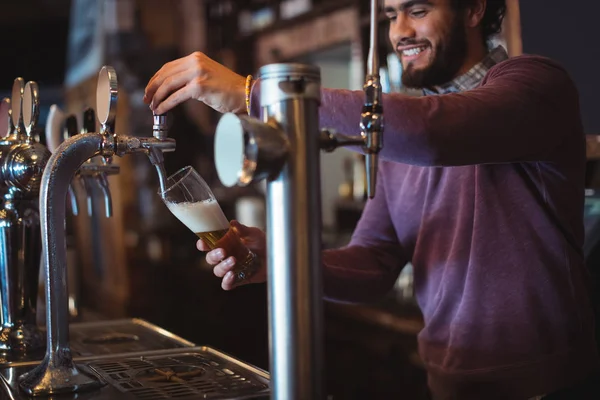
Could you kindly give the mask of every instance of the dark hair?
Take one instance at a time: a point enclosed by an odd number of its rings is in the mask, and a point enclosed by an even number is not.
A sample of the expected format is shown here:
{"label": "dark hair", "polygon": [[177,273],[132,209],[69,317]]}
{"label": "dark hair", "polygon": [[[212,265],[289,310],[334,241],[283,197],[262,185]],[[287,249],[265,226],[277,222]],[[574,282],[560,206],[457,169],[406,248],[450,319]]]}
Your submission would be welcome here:
{"label": "dark hair", "polygon": [[[492,36],[500,32],[502,27],[502,22],[506,12],[506,0],[487,0],[486,10],[480,23],[482,31],[483,40],[487,40]],[[452,4],[455,9],[460,10],[472,5],[476,0],[452,0]]]}

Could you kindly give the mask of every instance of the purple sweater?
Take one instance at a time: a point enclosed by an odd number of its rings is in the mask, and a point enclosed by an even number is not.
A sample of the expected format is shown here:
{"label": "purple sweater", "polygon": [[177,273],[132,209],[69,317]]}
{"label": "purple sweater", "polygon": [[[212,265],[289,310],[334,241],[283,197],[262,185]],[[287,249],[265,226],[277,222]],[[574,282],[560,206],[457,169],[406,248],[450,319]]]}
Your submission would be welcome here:
{"label": "purple sweater", "polygon": [[[582,379],[596,366],[597,358],[593,335],[593,320],[582,253],[585,147],[576,88],[566,72],[551,60],[534,56],[518,56],[494,66],[478,88],[466,92],[416,98],[395,94],[384,96],[385,134],[375,199],[369,201],[348,247],[323,252],[325,293],[329,299],[364,303],[388,293],[407,260],[414,265],[416,296],[426,324],[418,338],[421,357],[427,366],[430,386],[436,398],[465,400],[498,399],[519,400],[551,392]],[[358,134],[359,118],[364,98],[362,91],[322,90],[321,125],[349,134]]]}
{"label": "purple sweater", "polygon": [[[592,318],[582,252],[585,146],[576,88],[563,68],[543,57],[521,56],[502,62],[491,69],[477,89],[461,93],[417,98],[391,94],[384,98],[385,134],[376,197],[368,202],[348,248],[324,252],[326,296],[343,301],[369,301],[389,291],[407,260],[414,265],[416,296],[426,323],[418,338],[421,357],[428,368],[431,389],[439,398],[476,399],[519,399],[549,393],[585,377],[596,364],[597,357],[593,337]],[[357,133],[363,93],[324,89],[320,123],[348,134]]]}

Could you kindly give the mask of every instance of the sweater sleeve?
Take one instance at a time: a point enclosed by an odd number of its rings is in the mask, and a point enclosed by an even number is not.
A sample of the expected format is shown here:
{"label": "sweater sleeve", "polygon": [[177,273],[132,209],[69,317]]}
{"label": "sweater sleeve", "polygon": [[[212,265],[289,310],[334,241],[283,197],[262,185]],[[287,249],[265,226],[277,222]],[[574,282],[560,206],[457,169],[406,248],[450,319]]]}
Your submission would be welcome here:
{"label": "sweater sleeve", "polygon": [[397,237],[391,219],[386,197],[384,179],[380,172],[377,183],[377,195],[372,199],[368,200],[359,222],[347,247],[333,250],[325,250],[322,256],[324,267],[323,277],[325,297],[331,300],[351,302],[362,302],[371,301],[382,296],[392,288],[401,270],[406,264],[408,260]]}
{"label": "sweater sleeve", "polygon": [[[384,95],[383,101],[385,126],[384,135],[384,145],[381,155],[383,159],[415,165],[430,166],[450,166],[529,161],[548,161],[549,157],[573,129],[573,124],[578,124],[578,96],[577,91],[569,76],[560,66],[543,57],[521,56],[506,61],[492,68],[479,87],[465,92],[423,97],[411,97],[400,94]],[[321,126],[334,128],[345,134],[359,134],[359,120],[364,97],[362,92],[356,91],[323,89],[320,116]]]}

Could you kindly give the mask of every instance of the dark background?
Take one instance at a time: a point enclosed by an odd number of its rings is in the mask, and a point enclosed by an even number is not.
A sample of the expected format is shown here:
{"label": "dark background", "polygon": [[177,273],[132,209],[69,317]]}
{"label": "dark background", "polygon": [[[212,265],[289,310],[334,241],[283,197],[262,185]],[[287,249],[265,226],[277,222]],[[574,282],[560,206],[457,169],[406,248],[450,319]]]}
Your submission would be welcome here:
{"label": "dark background", "polygon": [[574,1],[568,2],[556,0],[520,0],[523,52],[545,55],[558,61],[565,67],[577,84],[580,93],[582,116],[586,133],[591,134],[600,134],[600,107],[597,93],[600,89],[600,46],[598,42],[600,38],[600,25],[597,19],[600,6],[596,1]]}
{"label": "dark background", "polygon": [[0,93],[10,92],[14,78],[21,76],[26,80],[36,80],[41,87],[61,85],[64,79],[66,62],[67,40],[69,25],[70,0],[0,0]]}
{"label": "dark background", "polygon": [[[587,134],[600,134],[600,109],[597,93],[600,89],[600,46],[598,42],[600,31],[596,13],[593,9],[600,9],[599,5],[593,1],[566,2],[557,0],[528,0],[520,2],[524,52],[544,55],[555,59],[565,66],[575,81],[580,92],[583,121]],[[64,79],[67,56],[67,39],[69,23],[70,0],[0,0],[0,47],[1,51],[0,74],[0,93],[7,94],[10,90],[14,77],[21,76],[26,80],[35,80],[46,88],[57,85],[61,85]]]}

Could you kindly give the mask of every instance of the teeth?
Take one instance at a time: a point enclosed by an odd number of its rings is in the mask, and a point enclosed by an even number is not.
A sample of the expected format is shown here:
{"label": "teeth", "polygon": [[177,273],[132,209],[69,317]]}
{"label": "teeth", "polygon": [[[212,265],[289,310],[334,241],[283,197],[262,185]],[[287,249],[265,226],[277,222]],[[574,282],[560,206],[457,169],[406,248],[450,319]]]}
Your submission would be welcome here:
{"label": "teeth", "polygon": [[424,50],[425,50],[425,47],[417,47],[419,48],[414,48],[402,51],[403,55],[408,56],[413,56],[418,54]]}

